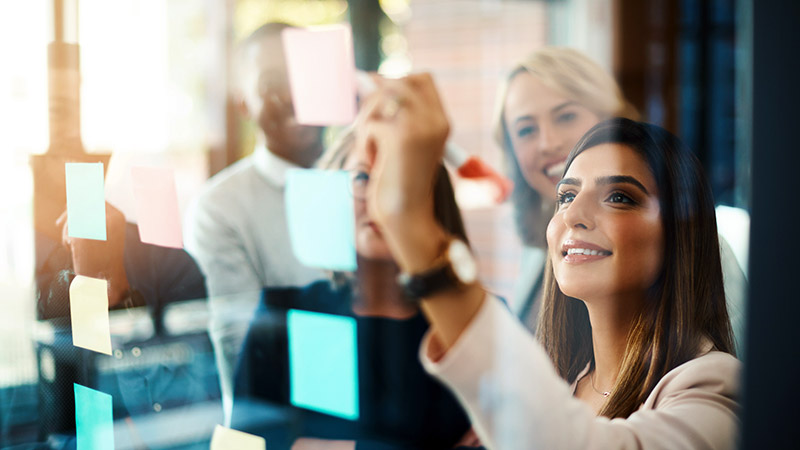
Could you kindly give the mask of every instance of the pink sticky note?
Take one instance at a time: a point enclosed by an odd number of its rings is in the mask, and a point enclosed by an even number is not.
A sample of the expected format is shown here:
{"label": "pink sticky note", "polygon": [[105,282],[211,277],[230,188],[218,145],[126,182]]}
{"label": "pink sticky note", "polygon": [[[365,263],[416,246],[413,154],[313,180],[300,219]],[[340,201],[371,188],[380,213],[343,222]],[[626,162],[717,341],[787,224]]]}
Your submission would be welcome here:
{"label": "pink sticky note", "polygon": [[166,247],[183,248],[182,230],[173,170],[164,168],[134,167],[131,171],[140,238],[142,242]]}
{"label": "pink sticky note", "polygon": [[322,27],[304,28],[287,28],[282,31],[282,35],[295,114],[298,123],[306,125],[346,125],[353,121],[356,115],[356,75],[353,51],[352,32],[349,25],[332,25]]}

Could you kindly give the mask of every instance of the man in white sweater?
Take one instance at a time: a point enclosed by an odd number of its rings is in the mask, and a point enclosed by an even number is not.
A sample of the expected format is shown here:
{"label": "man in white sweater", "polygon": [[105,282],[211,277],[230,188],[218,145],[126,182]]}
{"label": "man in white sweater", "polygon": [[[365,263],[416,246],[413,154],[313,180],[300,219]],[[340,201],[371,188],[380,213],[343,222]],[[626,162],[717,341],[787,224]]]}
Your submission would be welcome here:
{"label": "man in white sweater", "polygon": [[283,194],[286,170],[293,167],[311,167],[322,151],[322,128],[298,125],[295,120],[280,32],[288,25],[270,22],[260,27],[240,45],[238,57],[238,100],[242,111],[258,125],[256,146],[253,153],[223,170],[211,179],[190,209],[186,223],[186,248],[195,257],[206,278],[211,316],[210,333],[218,364],[226,424],[229,420],[232,403],[232,379],[240,348],[250,319],[259,302],[261,289],[266,286],[299,286],[307,284],[323,275],[320,271],[301,265],[290,249]]}

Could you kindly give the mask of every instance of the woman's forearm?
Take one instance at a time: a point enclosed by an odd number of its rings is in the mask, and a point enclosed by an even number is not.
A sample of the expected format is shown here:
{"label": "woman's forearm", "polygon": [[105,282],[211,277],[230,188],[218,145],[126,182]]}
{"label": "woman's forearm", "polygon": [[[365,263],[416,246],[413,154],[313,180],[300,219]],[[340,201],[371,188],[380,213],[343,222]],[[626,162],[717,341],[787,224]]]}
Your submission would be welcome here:
{"label": "woman's forearm", "polygon": [[[387,234],[387,239],[396,257],[402,271],[409,273],[420,273],[431,268],[451,238],[429,213],[393,217],[391,221],[391,232]],[[477,282],[459,289],[451,289],[440,292],[422,300],[422,310],[428,320],[445,351],[454,344],[480,308],[484,300],[485,293],[480,283]]]}

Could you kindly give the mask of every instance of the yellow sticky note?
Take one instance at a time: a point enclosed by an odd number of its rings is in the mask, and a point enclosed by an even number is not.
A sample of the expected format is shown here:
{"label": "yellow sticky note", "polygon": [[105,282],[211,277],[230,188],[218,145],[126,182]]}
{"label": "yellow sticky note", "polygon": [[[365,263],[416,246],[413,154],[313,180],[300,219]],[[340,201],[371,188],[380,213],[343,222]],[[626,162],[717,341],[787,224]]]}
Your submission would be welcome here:
{"label": "yellow sticky note", "polygon": [[224,427],[220,425],[216,425],[212,438],[210,446],[210,450],[266,450],[266,443],[264,438],[243,432]]}
{"label": "yellow sticky note", "polygon": [[73,345],[109,355],[111,355],[111,341],[110,337],[108,287],[106,280],[77,275],[72,282],[69,289],[70,297],[70,309],[73,341]]}

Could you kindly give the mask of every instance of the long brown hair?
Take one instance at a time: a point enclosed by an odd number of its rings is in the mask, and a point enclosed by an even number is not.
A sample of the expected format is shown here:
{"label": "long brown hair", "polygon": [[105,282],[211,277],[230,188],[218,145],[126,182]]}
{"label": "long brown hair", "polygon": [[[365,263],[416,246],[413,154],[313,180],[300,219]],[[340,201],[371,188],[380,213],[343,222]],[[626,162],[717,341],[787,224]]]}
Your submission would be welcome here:
{"label": "long brown hair", "polygon": [[[679,139],[660,127],[621,118],[602,122],[589,130],[568,156],[565,172],[578,155],[588,149],[604,143],[624,144],[637,152],[647,163],[657,183],[665,247],[662,269],[640,312],[631,324],[625,352],[615,386],[600,415],[611,417],[627,417],[639,408],[658,382],[667,372],[697,356],[705,342],[711,341],[715,350],[735,354],[731,328],[725,301],[718,237],[712,193],[699,161]],[[567,296],[561,292],[553,274],[552,262],[548,259],[545,275],[544,299],[539,318],[538,335],[561,377],[572,383],[588,363],[593,369],[594,361],[591,326],[586,306],[581,300]]]}

